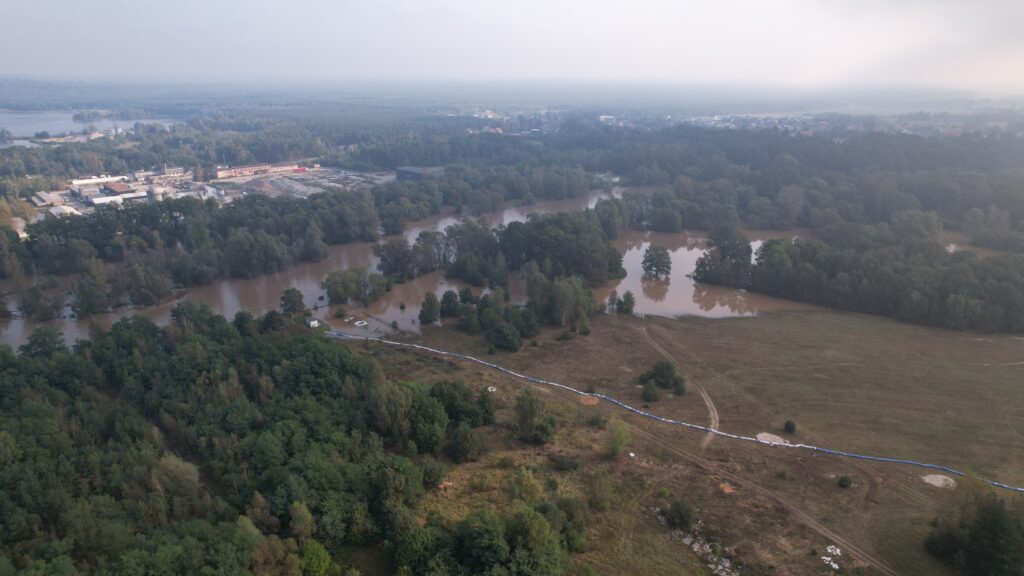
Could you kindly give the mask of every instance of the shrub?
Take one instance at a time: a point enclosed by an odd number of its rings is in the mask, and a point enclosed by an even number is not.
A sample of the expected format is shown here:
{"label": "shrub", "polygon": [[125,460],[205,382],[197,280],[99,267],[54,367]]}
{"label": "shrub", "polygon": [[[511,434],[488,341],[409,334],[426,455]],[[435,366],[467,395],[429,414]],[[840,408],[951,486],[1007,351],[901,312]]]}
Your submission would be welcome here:
{"label": "shrub", "polygon": [[784,425],[784,431],[789,434],[794,434],[797,429],[796,423],[792,420],[787,420]]}
{"label": "shrub", "polygon": [[685,393],[685,380],[677,371],[676,367],[673,363],[666,360],[659,360],[654,364],[652,368],[639,377],[640,382],[644,384],[652,382],[660,388],[665,389],[672,389],[678,395]]}
{"label": "shrub", "polygon": [[537,444],[544,444],[548,442],[554,437],[556,422],[547,405],[532,388],[526,388],[517,400],[515,408],[517,419],[517,427],[520,438],[525,441]]}
{"label": "shrub", "polygon": [[560,453],[551,453],[547,456],[552,465],[553,469],[560,472],[573,471],[579,469],[581,465],[581,461],[579,456]]}
{"label": "shrub", "polygon": [[692,527],[693,521],[693,512],[691,507],[684,502],[677,500],[670,504],[669,508],[664,513],[667,524],[673,529],[684,530],[688,530]]}
{"label": "shrub", "polygon": [[519,466],[509,477],[506,484],[510,500],[518,500],[531,505],[537,501],[543,493],[543,489],[541,485],[535,478],[530,470],[523,466]]}
{"label": "shrub", "polygon": [[621,454],[625,447],[630,441],[630,434],[628,429],[624,423],[620,421],[615,421],[612,425],[611,430],[611,434],[609,442],[609,453],[612,458],[616,458]]}
{"label": "shrub", "polygon": [[646,402],[654,402],[660,400],[660,392],[653,382],[647,381],[643,386],[641,397]]}
{"label": "shrub", "polygon": [[611,505],[613,497],[613,489],[610,476],[604,472],[597,472],[587,477],[586,486],[587,502],[591,509],[598,510],[607,510]]}
{"label": "shrub", "polygon": [[514,352],[518,350],[521,344],[521,338],[520,334],[516,328],[507,322],[502,322],[495,327],[491,334],[491,341],[495,347]]}
{"label": "shrub", "polygon": [[474,460],[478,458],[482,452],[483,448],[483,444],[479,434],[472,429],[467,422],[462,422],[456,427],[448,446],[448,454],[454,461],[459,463]]}
{"label": "shrub", "polygon": [[425,456],[420,464],[422,472],[424,488],[431,489],[435,488],[441,484],[446,476],[447,472],[447,467],[442,462],[431,456]]}
{"label": "shrub", "polygon": [[839,487],[844,488],[849,488],[853,484],[851,476],[846,475],[842,475],[839,479],[838,483]]}

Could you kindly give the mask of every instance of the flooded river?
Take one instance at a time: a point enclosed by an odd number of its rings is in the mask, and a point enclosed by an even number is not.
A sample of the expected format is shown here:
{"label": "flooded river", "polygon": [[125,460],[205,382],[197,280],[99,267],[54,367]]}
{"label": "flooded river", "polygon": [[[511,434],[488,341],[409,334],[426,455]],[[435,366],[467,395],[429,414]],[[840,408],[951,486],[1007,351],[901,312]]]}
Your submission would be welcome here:
{"label": "flooded river", "polygon": [[[662,234],[626,231],[613,243],[623,254],[627,276],[595,290],[595,298],[604,302],[611,290],[632,291],[637,299],[636,312],[668,316],[692,314],[709,317],[727,317],[749,315],[780,309],[808,308],[807,305],[726,288],[695,283],[688,277],[704,249],[705,236],[695,233]],[[91,324],[106,328],[122,317],[134,314],[144,315],[159,323],[167,322],[176,303],[185,300],[205,303],[218,313],[230,318],[238,311],[245,310],[258,314],[278,307],[280,295],[286,288],[296,287],[303,293],[307,306],[315,307],[314,315],[336,323],[327,307],[320,284],[329,272],[341,268],[374,268],[377,264],[372,243],[358,243],[330,247],[328,257],[317,263],[300,263],[278,273],[250,279],[222,279],[206,286],[191,288],[181,299],[148,308],[126,309],[81,320],[71,318],[70,308],[65,309],[66,317],[53,322],[64,334],[69,343],[88,337]],[[439,296],[447,289],[459,290],[463,285],[460,281],[446,280],[440,270],[397,286],[368,308],[348,305],[348,313],[369,321],[366,331],[385,333],[395,321],[402,330],[418,331],[416,320],[424,295],[430,290]],[[579,199],[535,203],[531,206],[511,207],[483,216],[490,226],[524,220],[528,214],[581,210],[595,205],[602,198],[622,193],[619,189],[611,193],[596,192]],[[669,249],[673,262],[671,278],[657,281],[643,279],[641,264],[644,251],[651,242]],[[38,323],[19,318],[0,320],[0,343],[16,347],[25,342]],[[404,234],[411,242],[423,230],[441,231],[461,218],[456,215],[444,214],[409,224]],[[756,245],[773,234],[749,233]],[[513,286],[513,295],[518,301],[525,297]]]}

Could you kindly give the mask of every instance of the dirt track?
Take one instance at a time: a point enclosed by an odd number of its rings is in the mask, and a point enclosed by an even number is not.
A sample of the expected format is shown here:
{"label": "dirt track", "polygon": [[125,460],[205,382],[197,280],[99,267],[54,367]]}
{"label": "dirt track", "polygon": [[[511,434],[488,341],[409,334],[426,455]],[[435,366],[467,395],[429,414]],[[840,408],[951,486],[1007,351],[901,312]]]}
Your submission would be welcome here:
{"label": "dirt track", "polygon": [[[636,328],[652,346],[664,357],[673,364],[680,373],[687,377],[687,381],[691,383],[695,386],[703,401],[709,413],[709,423],[708,427],[714,430],[719,430],[720,420],[716,406],[708,393],[692,376],[688,374],[672,355],[659,344],[655,340],[647,331],[642,320]],[[702,442],[701,447],[706,448],[716,436],[714,433],[708,432]]]}
{"label": "dirt track", "polygon": [[[769,489],[729,471],[712,461],[701,456],[682,449],[647,429],[643,424],[652,425],[646,422],[641,424],[626,420],[626,424],[632,432],[659,446],[677,456],[720,478],[728,480],[735,486],[744,488],[770,501],[788,513],[799,522],[819,535],[844,549],[853,557],[860,560],[886,576],[900,576],[898,572],[881,560],[824,526],[803,510]],[[579,407],[578,395],[558,388],[546,389],[552,397]],[[613,407],[605,401],[597,406],[581,408],[590,410],[612,411]],[[442,359],[429,352],[427,353],[441,361],[452,361],[449,359]],[[717,427],[717,411],[712,411],[716,425]],[[656,348],[660,348],[653,340],[649,340]],[[471,360],[456,360],[460,364]]]}
{"label": "dirt track", "polygon": [[[823,525],[801,509],[784,498],[754,482],[726,470],[714,462],[701,456],[682,449],[668,441],[661,435],[653,433],[642,425],[625,420],[632,433],[636,434],[691,463],[718,477],[728,480],[736,486],[747,489],[770,501],[790,514],[802,524],[838,546],[852,556],[866,563],[886,576],[900,576],[900,574],[882,561]],[[563,401],[578,405],[574,394],[558,389],[552,389],[552,395]],[[610,411],[614,410],[607,402],[598,407],[586,407],[593,410]]]}

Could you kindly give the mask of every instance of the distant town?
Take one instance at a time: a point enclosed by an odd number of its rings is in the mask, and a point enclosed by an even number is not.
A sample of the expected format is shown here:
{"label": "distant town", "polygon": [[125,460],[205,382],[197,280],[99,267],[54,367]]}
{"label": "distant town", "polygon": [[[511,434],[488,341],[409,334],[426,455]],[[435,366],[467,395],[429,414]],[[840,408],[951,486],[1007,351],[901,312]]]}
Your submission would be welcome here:
{"label": "distant town", "polygon": [[[31,201],[36,210],[35,218],[77,216],[91,213],[98,208],[189,197],[226,204],[251,192],[271,196],[291,196],[303,198],[332,187],[350,190],[369,190],[374,186],[396,180],[416,180],[428,175],[437,176],[443,173],[443,168],[404,167],[397,170],[366,173],[330,168],[323,168],[317,163],[300,164],[296,163],[274,164],[260,164],[233,166],[217,166],[210,181],[196,181],[193,171],[179,166],[166,166],[158,170],[135,171],[129,174],[101,175],[69,180],[67,189],[55,191],[38,191],[32,195]],[[14,218],[13,227],[20,237],[26,237],[25,227],[27,223],[23,219]]]}

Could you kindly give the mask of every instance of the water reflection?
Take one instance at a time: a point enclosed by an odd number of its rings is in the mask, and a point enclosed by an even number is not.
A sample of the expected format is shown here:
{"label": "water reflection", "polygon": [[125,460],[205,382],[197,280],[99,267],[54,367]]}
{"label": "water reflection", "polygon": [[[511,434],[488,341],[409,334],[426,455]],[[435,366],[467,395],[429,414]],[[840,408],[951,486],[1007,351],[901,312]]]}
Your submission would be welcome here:
{"label": "water reflection", "polygon": [[[626,278],[611,282],[606,286],[595,290],[595,298],[605,302],[613,289],[620,295],[629,290],[637,297],[635,312],[673,317],[681,315],[698,315],[708,317],[721,317],[744,316],[784,309],[813,308],[808,305],[747,292],[730,288],[697,283],[690,277],[700,256],[706,251],[706,237],[704,233],[686,231],[673,234],[666,234],[626,230],[613,244],[623,253],[623,265],[627,272]],[[668,278],[661,280],[644,278],[642,267],[643,254],[652,243],[668,250],[672,260],[672,270]],[[793,235],[778,232],[748,232],[755,251],[767,238]]]}
{"label": "water reflection", "polygon": [[642,278],[641,283],[643,297],[654,302],[660,302],[666,299],[671,281],[671,278],[663,278],[659,279],[651,278]]}

